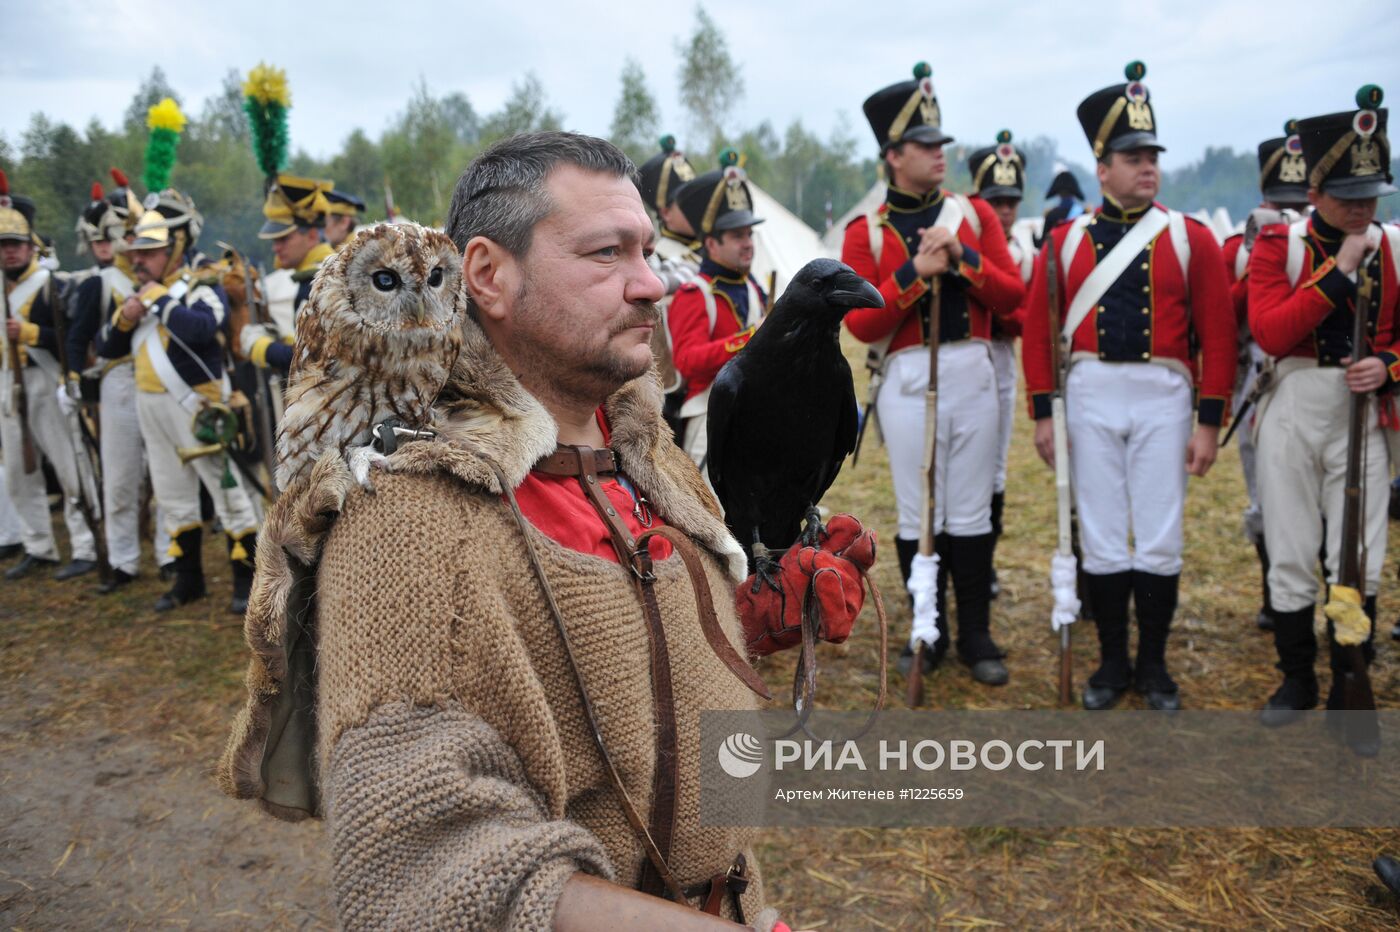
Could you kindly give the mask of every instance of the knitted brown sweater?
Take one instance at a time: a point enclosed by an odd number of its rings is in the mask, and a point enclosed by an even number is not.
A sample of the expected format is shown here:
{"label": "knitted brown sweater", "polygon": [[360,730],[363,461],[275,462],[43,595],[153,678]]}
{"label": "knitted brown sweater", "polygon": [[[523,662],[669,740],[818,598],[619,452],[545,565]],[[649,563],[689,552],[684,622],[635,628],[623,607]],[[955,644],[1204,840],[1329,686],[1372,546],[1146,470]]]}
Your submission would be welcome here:
{"label": "knitted brown sweater", "polygon": [[[280,770],[268,760],[297,741],[297,714],[285,711],[296,692],[294,634],[314,604],[314,724],[317,764],[308,774],[321,790],[332,848],[336,903],[342,925],[354,928],[551,928],[554,906],[570,874],[579,869],[635,887],[645,857],[622,812],[585,723],[575,682],[522,537],[484,455],[515,485],[555,443],[555,423],[503,366],[475,325],[468,323],[465,351],[447,398],[451,426],[439,441],[408,444],[372,475],[375,492],[354,488],[337,457],[322,460],[307,483],[285,493],[268,518],[246,630],[254,655],[248,678],[250,701],[237,723],[219,773],[226,792],[245,798],[285,799]],[[644,819],[650,807],[656,747],[647,629],[638,596],[623,566],[566,549],[528,528],[565,620],[607,747]],[[658,564],[656,585],[674,685],[680,763],[671,868],[683,886],[708,880],[744,850],[756,877],[743,898],[745,917],[770,926],[747,830],[699,826],[699,711],[755,708],[759,700],[716,657],[701,634],[691,583],[676,557]],[[743,556],[693,465],[670,441],[660,414],[660,390],[651,375],[627,385],[606,404],[614,448],[626,472],[665,519],[700,545],[714,603],[732,644],[742,644],[732,593],[744,570]]]}

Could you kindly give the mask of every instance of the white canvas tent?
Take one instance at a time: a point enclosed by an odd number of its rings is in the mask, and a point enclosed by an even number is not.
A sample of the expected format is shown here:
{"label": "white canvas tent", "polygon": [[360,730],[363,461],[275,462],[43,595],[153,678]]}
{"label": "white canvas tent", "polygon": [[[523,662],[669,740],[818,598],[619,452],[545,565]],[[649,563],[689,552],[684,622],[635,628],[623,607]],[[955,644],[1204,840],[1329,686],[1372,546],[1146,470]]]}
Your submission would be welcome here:
{"label": "white canvas tent", "polygon": [[814,230],[765,191],[749,180],[748,187],[752,198],[754,214],[765,221],[754,227],[755,255],[751,272],[764,288],[768,288],[770,275],[776,273],[775,296],[781,294],[796,273],[811,260],[828,255],[820,238]]}
{"label": "white canvas tent", "polygon": [[831,229],[822,236],[822,242],[828,256],[839,259],[841,252],[845,228],[851,221],[872,211],[885,200],[887,188],[886,183],[878,180],[873,187],[853,206],[835,221]]}

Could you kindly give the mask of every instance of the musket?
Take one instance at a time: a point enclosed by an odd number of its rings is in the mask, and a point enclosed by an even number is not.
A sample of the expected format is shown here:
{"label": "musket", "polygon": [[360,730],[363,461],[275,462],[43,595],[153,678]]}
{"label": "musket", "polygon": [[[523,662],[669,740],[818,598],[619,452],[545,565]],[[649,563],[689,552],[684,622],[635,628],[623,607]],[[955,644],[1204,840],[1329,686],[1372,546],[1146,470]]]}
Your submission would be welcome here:
{"label": "musket", "polygon": [[9,339],[7,327],[10,318],[9,293],[7,284],[0,287],[0,340],[4,341],[3,365],[11,372],[12,384],[7,399],[7,414],[15,415],[19,423],[22,440],[21,448],[23,472],[27,475],[34,473],[39,466],[28,419],[27,400],[22,367],[17,343]]}
{"label": "musket", "polygon": [[[923,464],[925,477],[919,546],[919,554],[925,557],[933,557],[935,550],[936,469],[938,377],[938,357],[940,338],[941,290],[941,275],[931,279],[930,294],[928,340],[929,346],[929,375],[925,398],[925,428]],[[912,646],[913,654],[906,690],[906,699],[909,708],[917,708],[923,702],[923,641],[917,639]]]}
{"label": "musket", "polygon": [[[275,477],[276,471],[275,431],[272,419],[272,401],[267,378],[254,366],[254,374],[256,389],[254,404],[254,417],[259,449],[268,480],[267,492],[271,493],[269,500],[275,500],[278,493]],[[218,243],[238,266],[243,280],[246,301],[252,310],[256,322],[262,325],[268,325],[271,319],[261,287],[261,279],[252,277],[246,258],[228,243]]]}
{"label": "musket", "polygon": [[[1062,556],[1073,556],[1072,516],[1073,510],[1065,404],[1066,356],[1059,303],[1058,269],[1056,252],[1053,239],[1046,251],[1046,263],[1051,363],[1055,376],[1055,391],[1051,398],[1052,425],[1054,441],[1054,465],[1057,511],[1057,553]],[[1059,700],[1061,707],[1074,704],[1070,624],[1063,624],[1059,631]]]}
{"label": "musket", "polygon": [[[103,582],[110,582],[111,573],[97,488],[100,482],[100,454],[93,456],[97,449],[96,441],[87,432],[87,425],[76,411],[72,416],[81,438],[80,443],[74,444],[74,434],[70,424],[64,424],[63,429],[74,455],[75,480],[79,486],[75,504],[94,541],[100,577]],[[67,376],[70,371],[66,340],[67,318],[66,310],[56,305],[53,281],[51,276],[45,292],[53,324],[59,369],[59,389],[72,397]],[[90,490],[84,480],[83,462],[88,464],[88,473],[95,486]]]}
{"label": "musket", "polygon": [[[1348,392],[1348,440],[1338,577],[1338,585],[1364,593],[1364,569],[1362,563],[1362,540],[1364,533],[1363,502],[1363,463],[1367,434],[1370,393]],[[1360,644],[1343,646],[1350,669],[1343,673],[1344,706],[1348,711],[1372,714],[1349,717],[1348,730],[1351,737],[1379,739],[1379,725],[1374,714],[1376,707],[1366,661]],[[1352,337],[1352,365],[1366,357],[1371,297],[1371,283],[1363,271],[1356,301]]]}
{"label": "musket", "polygon": [[879,429],[876,407],[878,396],[884,378],[883,356],[872,348],[867,355],[866,367],[869,374],[869,381],[864,415],[860,420],[856,439],[852,454],[852,465],[857,464],[866,429],[872,420],[877,420],[876,429],[878,435]]}

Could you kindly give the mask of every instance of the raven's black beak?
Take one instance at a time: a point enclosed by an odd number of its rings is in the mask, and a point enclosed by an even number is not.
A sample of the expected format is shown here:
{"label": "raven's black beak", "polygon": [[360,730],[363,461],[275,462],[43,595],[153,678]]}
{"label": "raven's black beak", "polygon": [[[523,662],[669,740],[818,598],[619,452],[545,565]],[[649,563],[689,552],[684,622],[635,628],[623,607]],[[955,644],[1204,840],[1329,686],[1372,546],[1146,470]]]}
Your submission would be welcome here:
{"label": "raven's black beak", "polygon": [[836,307],[852,308],[883,307],[885,303],[878,290],[871,284],[848,267],[845,267],[830,280],[825,296],[829,304]]}

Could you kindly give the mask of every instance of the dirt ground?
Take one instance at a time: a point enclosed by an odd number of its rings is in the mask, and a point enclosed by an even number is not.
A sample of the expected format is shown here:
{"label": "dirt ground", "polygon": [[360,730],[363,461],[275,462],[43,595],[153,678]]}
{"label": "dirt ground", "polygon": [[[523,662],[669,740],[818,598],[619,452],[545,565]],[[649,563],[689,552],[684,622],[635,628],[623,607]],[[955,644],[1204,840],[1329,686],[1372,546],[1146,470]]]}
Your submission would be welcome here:
{"label": "dirt ground", "polygon": [[[85,678],[83,665],[101,660],[56,657],[21,680],[6,684],[0,718],[0,924],[14,929],[106,929],[172,927],[222,929],[327,927],[329,914],[320,824],[277,824],[250,808],[220,796],[212,783],[208,752],[171,733],[159,737],[128,729],[121,713],[91,716],[69,707],[67,685]],[[125,711],[134,718],[146,710],[139,701]]]}
{"label": "dirt ground", "polygon": [[[18,584],[0,582],[0,925],[18,930],[183,927],[202,929],[316,928],[333,924],[326,887],[327,855],[319,823],[287,825],[219,795],[211,774],[240,700],[247,655],[239,619],[227,614],[228,568],[213,542],[204,549],[211,597],[161,617],[148,610],[164,586],[150,571],[119,597],[98,597],[90,580],[60,585],[44,577]],[[1005,928],[1087,929],[1396,928],[1400,907],[1372,875],[1369,861],[1382,850],[1400,855],[1400,830],[1171,830],[853,829],[771,832],[758,850],[771,897],[794,928],[850,929]],[[1188,708],[1258,709],[1276,683],[1271,639],[1252,624],[1258,605],[1258,568],[1239,530],[1244,493],[1233,444],[1206,480],[1193,480],[1188,500],[1186,567],[1169,659]],[[1053,708],[1057,643],[1049,633],[1048,555],[1055,545],[1051,475],[1034,457],[1027,418],[1017,416],[1004,536],[996,556],[1003,589],[993,612],[994,633],[1007,653],[1012,682],[999,690],[981,687],[956,663],[945,664],[926,684],[932,708]],[[895,512],[884,453],[869,436],[858,466],[848,465],[824,504],[857,514],[879,533],[882,550],[874,577],[887,594],[900,592],[892,545]],[[819,703],[832,708],[867,709],[874,698],[878,649],[869,611],[845,649],[823,648]],[[1372,680],[1381,706],[1400,707],[1400,645],[1385,637],[1400,601],[1393,597],[1397,546],[1392,542],[1383,585],[1381,638]],[[1092,629],[1076,630],[1075,669],[1079,688],[1096,661]],[[892,617],[890,663],[909,627],[902,597],[888,596]],[[770,684],[789,683],[793,658],[778,656],[760,665]]]}

